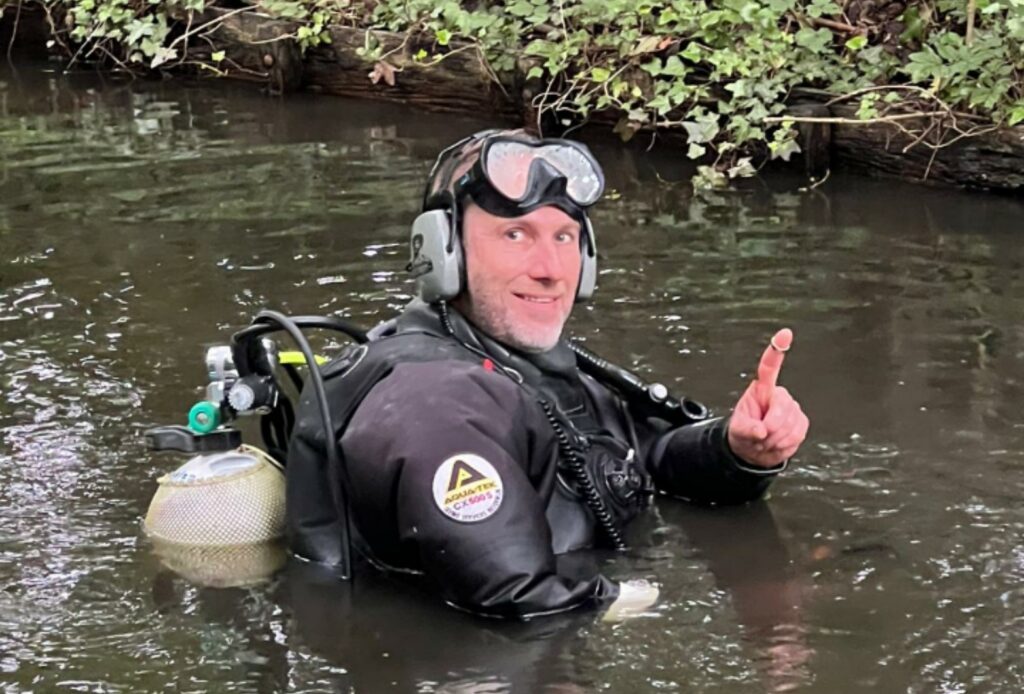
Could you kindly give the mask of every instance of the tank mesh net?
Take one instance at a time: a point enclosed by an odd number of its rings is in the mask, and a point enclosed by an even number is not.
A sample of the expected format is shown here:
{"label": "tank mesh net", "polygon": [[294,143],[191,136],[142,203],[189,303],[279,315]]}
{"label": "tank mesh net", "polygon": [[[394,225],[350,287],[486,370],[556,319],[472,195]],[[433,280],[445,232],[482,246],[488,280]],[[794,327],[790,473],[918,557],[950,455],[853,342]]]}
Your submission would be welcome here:
{"label": "tank mesh net", "polygon": [[154,539],[153,543],[156,553],[164,565],[176,573],[197,584],[212,587],[235,587],[255,584],[266,580],[285,565],[288,555],[283,540],[235,546],[189,546],[165,542]]}
{"label": "tank mesh net", "polygon": [[241,545],[268,541],[283,536],[285,516],[285,483],[283,474],[272,464],[263,459],[262,464],[233,476],[198,482],[178,483],[163,479],[150,505],[144,524],[147,533],[155,539],[186,545],[201,546]]}

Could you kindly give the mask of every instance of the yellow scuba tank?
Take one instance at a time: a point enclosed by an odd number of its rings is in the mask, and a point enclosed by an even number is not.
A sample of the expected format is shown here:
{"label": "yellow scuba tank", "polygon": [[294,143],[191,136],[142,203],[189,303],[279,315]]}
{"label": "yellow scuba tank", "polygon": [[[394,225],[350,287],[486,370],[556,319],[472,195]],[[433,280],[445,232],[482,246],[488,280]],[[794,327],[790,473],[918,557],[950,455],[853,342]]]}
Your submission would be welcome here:
{"label": "yellow scuba tank", "polygon": [[282,466],[262,450],[245,444],[235,450],[197,455],[173,472],[158,479],[158,488],[151,502],[144,523],[147,534],[156,540],[203,547],[260,543],[280,538],[284,532],[285,508],[285,479]]}
{"label": "yellow scuba tank", "polygon": [[[300,369],[304,368],[317,401],[325,432],[335,432],[319,369],[325,359],[314,354],[301,329],[312,328],[342,333],[361,344],[368,341],[366,332],[340,318],[316,316],[289,317],[268,309],[258,314],[252,324],[232,335],[230,344],[210,347],[204,356],[208,381],[204,398],[189,410],[188,425],[155,426],[143,432],[149,451],[176,451],[195,455],[171,474],[160,477],[142,527],[166,567],[203,585],[241,585],[266,578],[284,564],[288,554],[284,551],[286,478],[280,461],[285,459],[295,415],[292,399],[306,388]],[[257,416],[265,450],[242,444],[242,432],[231,423],[242,416]],[[346,512],[342,512],[339,531],[342,553],[338,560],[338,576],[346,579],[351,576],[350,536]],[[267,334],[285,331],[299,347],[299,352],[281,352]],[[327,465],[338,470],[342,463],[337,446],[327,445]],[[337,502],[343,510],[348,504],[343,474]]]}
{"label": "yellow scuba tank", "polygon": [[288,554],[284,540],[245,545],[200,547],[153,540],[153,550],[164,566],[192,583],[205,587],[224,588],[248,586],[264,582],[284,566],[287,561]]}
{"label": "yellow scuba tank", "polygon": [[145,532],[152,541],[157,554],[167,567],[186,578],[202,585],[223,587],[245,585],[264,580],[284,565],[287,557],[283,541],[285,514],[285,478],[281,465],[265,452],[252,446],[243,445],[233,450],[197,455],[173,472],[158,478],[158,488],[151,502],[143,524]]}

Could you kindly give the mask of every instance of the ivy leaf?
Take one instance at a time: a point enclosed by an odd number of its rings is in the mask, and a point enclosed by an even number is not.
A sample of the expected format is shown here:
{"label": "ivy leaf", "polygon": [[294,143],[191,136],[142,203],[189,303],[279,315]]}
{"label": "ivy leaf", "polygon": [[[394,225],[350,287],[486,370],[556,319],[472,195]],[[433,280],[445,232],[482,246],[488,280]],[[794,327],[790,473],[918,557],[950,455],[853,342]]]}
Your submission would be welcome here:
{"label": "ivy leaf", "polygon": [[663,74],[676,77],[685,77],[687,73],[687,69],[678,56],[671,56],[666,61],[661,73]]}
{"label": "ivy leaf", "polygon": [[772,160],[780,159],[788,163],[792,155],[802,151],[796,139],[791,138],[780,142],[773,142],[769,144],[770,156]]}
{"label": "ivy leaf", "polygon": [[817,53],[823,53],[830,45],[833,37],[832,33],[826,29],[813,30],[809,28],[805,27],[798,31],[795,37],[796,43],[800,46]]}
{"label": "ivy leaf", "polygon": [[144,36],[151,36],[153,32],[153,24],[137,19],[128,25],[129,32],[124,41],[129,44],[135,44]]}
{"label": "ivy leaf", "polygon": [[1007,120],[1007,124],[1010,126],[1016,125],[1024,120],[1024,101],[1018,101],[1010,110]]}
{"label": "ivy leaf", "polygon": [[658,21],[659,26],[664,26],[670,23],[678,22],[679,17],[676,11],[670,7],[668,7],[661,10]]}
{"label": "ivy leaf", "polygon": [[904,69],[913,81],[918,82],[930,81],[935,78],[944,76],[944,61],[930,46],[926,46],[924,50],[913,53],[909,56],[909,60]]}
{"label": "ivy leaf", "polygon": [[693,160],[700,159],[706,152],[706,148],[700,144],[692,143],[688,146],[687,153],[687,157]]}
{"label": "ivy leaf", "polygon": [[156,51],[150,63],[150,68],[154,69],[165,63],[178,57],[178,53],[177,49],[160,46]]}
{"label": "ivy leaf", "polygon": [[506,7],[506,12],[514,16],[522,18],[528,17],[534,13],[534,6],[525,0],[517,0],[514,3]]}
{"label": "ivy leaf", "polygon": [[901,15],[900,19],[906,28],[899,37],[901,41],[906,42],[916,41],[923,38],[927,25],[926,21],[922,16],[918,7],[910,7]]}
{"label": "ivy leaf", "polygon": [[679,55],[694,63],[699,62],[701,57],[701,47],[694,42],[690,42],[680,51]]}
{"label": "ivy leaf", "polygon": [[144,37],[138,46],[145,56],[151,58],[156,55],[159,48],[159,44],[148,37]]}
{"label": "ivy leaf", "polygon": [[709,119],[705,119],[690,121],[683,121],[681,124],[687,132],[688,140],[689,144],[704,144],[712,141],[719,131],[719,127],[716,119],[713,116]]}
{"label": "ivy leaf", "polygon": [[611,77],[611,72],[609,69],[601,67],[594,67],[591,71],[591,77],[594,82],[601,83],[605,82]]}
{"label": "ivy leaf", "polygon": [[725,86],[725,90],[730,92],[737,98],[743,98],[751,95],[750,86],[749,81],[741,79],[733,82]]}
{"label": "ivy leaf", "polygon": [[660,59],[655,58],[641,66],[640,68],[654,77],[659,76],[662,72],[662,64]]}
{"label": "ivy leaf", "polygon": [[842,12],[842,8],[831,0],[812,0],[806,10],[807,14],[812,17],[835,16]]}
{"label": "ivy leaf", "polygon": [[298,19],[306,16],[307,12],[305,8],[298,2],[291,0],[263,0],[260,4],[262,8],[270,14],[287,19]]}
{"label": "ivy leaf", "polygon": [[868,65],[874,66],[880,64],[883,56],[884,50],[883,46],[872,46],[864,49],[859,52],[858,55],[859,60]]}
{"label": "ivy leaf", "polygon": [[553,42],[540,39],[538,39],[528,43],[523,52],[527,55],[547,57],[551,55],[556,47],[556,46]]}
{"label": "ivy leaf", "polygon": [[750,157],[742,157],[736,161],[735,165],[734,165],[727,170],[727,174],[730,179],[739,178],[745,178],[753,176],[756,174],[756,170],[752,165]]}
{"label": "ivy leaf", "polygon": [[859,119],[866,120],[877,118],[879,114],[876,105],[879,97],[877,93],[870,93],[861,98],[856,114]]}
{"label": "ivy leaf", "polygon": [[671,110],[672,106],[666,94],[662,94],[655,97],[648,102],[648,107],[653,108],[657,111],[658,115],[663,115]]}
{"label": "ivy leaf", "polygon": [[728,182],[726,175],[711,166],[703,165],[697,167],[697,172],[692,181],[693,185],[696,190],[708,190],[725,187]]}
{"label": "ivy leaf", "polygon": [[867,37],[862,35],[856,35],[845,42],[845,46],[848,50],[856,52],[867,46],[868,41]]}
{"label": "ivy leaf", "polygon": [[737,11],[740,19],[744,24],[753,24],[754,15],[759,8],[758,4],[753,2],[735,2],[731,3],[727,2],[725,6],[732,10]]}
{"label": "ivy leaf", "polygon": [[226,52],[222,50],[223,51],[216,51],[211,54],[211,60],[216,63],[222,62],[226,57]]}
{"label": "ivy leaf", "polygon": [[438,44],[442,46],[447,46],[449,43],[451,38],[451,34],[448,30],[444,29],[440,29],[435,32],[435,37]]}

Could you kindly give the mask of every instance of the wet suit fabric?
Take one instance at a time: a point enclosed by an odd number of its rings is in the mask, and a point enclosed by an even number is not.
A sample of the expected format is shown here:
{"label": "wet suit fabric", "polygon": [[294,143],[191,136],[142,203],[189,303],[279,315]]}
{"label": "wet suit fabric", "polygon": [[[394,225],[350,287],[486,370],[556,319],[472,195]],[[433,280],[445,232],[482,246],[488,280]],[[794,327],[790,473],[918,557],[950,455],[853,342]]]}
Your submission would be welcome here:
{"label": "wet suit fabric", "polygon": [[[773,477],[745,467],[727,450],[725,420],[715,419],[674,429],[662,420],[635,417],[619,396],[576,369],[574,354],[565,344],[539,356],[516,353],[474,330],[470,323],[448,308],[453,338],[443,326],[436,308],[415,301],[399,318],[372,332],[370,346],[355,350],[324,368],[325,383],[351,486],[350,510],[365,554],[380,566],[425,574],[448,603],[475,613],[519,618],[561,611],[616,598],[618,585],[597,573],[584,576],[560,572],[555,555],[603,543],[602,529],[584,500],[579,480],[566,469],[556,430],[538,400],[548,401],[561,429],[583,456],[588,477],[620,527],[649,505],[654,490],[706,504],[738,504],[761,496]],[[324,439],[312,394],[303,392],[288,456],[288,526],[292,549],[301,556],[329,564],[336,556],[337,515],[330,488],[337,483],[336,471],[325,470]]]}

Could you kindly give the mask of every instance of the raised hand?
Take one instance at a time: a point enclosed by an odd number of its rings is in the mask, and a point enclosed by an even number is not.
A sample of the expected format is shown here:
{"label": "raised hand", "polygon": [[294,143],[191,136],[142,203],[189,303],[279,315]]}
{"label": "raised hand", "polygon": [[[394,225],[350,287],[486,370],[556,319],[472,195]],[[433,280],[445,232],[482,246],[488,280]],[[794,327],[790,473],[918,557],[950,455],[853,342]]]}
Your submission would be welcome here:
{"label": "raised hand", "polygon": [[756,377],[741,396],[733,411],[728,427],[728,442],[732,452],[753,466],[768,468],[776,466],[794,455],[806,436],[809,426],[809,420],[796,401],[785,388],[777,385],[785,354],[793,342],[793,332],[783,328],[775,334],[761,357]]}

